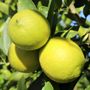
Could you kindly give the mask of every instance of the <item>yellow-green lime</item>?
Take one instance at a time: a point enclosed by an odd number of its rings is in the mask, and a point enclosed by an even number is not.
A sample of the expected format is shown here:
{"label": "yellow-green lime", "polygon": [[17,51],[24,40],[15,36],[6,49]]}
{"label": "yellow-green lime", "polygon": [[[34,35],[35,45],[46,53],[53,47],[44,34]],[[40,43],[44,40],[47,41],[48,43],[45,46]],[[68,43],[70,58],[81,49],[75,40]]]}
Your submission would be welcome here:
{"label": "yellow-green lime", "polygon": [[37,50],[33,51],[29,51],[23,50],[17,47],[16,46],[13,42],[10,46],[8,54],[8,58],[11,66],[15,69],[22,72],[33,72],[38,69],[39,65],[39,61],[38,52]]}
{"label": "yellow-green lime", "polygon": [[65,39],[58,37],[53,37],[55,38],[51,38],[46,45],[46,46],[43,47],[40,51],[39,59],[41,67],[44,73],[52,80],[57,81],[55,82],[65,83],[70,82],[74,80],[78,77],[79,77],[85,62],[84,54],[83,53],[81,49],[76,43],[69,39]]}
{"label": "yellow-green lime", "polygon": [[44,44],[48,41],[50,34],[50,27],[48,22],[47,19],[38,12],[33,10],[27,9],[26,10],[22,10],[22,11],[16,13],[11,19],[8,25],[8,33],[12,41],[19,47],[26,50],[34,50],[40,48],[44,45],[46,45]]}

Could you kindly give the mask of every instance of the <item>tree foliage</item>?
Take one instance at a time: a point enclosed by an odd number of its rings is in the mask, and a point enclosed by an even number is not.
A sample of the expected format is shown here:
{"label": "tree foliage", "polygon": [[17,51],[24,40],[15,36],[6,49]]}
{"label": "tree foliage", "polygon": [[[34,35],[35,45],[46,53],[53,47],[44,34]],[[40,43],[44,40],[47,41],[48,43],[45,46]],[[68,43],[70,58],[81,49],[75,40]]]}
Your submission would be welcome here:
{"label": "tree foliage", "polygon": [[[35,88],[38,90],[89,90],[90,88],[90,17],[89,19],[90,13],[90,0],[0,0],[0,90],[35,90]],[[8,49],[11,41],[10,40],[7,33],[7,29],[8,23],[10,19],[15,13],[25,9],[30,9],[37,10],[43,15],[46,17],[50,24],[51,30],[51,37],[56,36],[64,37],[66,38],[70,38],[78,44],[81,48],[82,49],[86,59],[86,63],[80,77],[76,80],[72,82],[65,84],[59,84],[52,81],[45,76],[41,69],[33,73],[25,73],[19,72],[13,69],[9,64],[7,57],[8,53]]]}

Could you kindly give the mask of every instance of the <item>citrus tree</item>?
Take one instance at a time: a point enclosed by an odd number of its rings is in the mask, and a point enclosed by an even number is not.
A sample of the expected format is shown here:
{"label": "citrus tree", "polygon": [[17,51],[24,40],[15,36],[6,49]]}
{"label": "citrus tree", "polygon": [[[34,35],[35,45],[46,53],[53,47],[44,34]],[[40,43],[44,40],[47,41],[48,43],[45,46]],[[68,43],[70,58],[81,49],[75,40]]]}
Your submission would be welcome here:
{"label": "citrus tree", "polygon": [[0,90],[90,90],[90,0],[0,0]]}

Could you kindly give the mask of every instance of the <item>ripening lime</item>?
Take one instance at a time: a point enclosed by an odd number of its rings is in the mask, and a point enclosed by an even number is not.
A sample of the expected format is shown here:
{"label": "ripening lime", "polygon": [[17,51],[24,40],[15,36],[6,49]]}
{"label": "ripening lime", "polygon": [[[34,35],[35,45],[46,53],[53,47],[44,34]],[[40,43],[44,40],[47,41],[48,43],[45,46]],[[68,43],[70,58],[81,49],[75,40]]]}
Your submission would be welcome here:
{"label": "ripening lime", "polygon": [[78,77],[79,77],[85,62],[84,54],[83,53],[81,49],[76,43],[69,39],[63,39],[59,37],[53,37],[55,38],[51,38],[46,45],[46,46],[43,47],[40,52],[39,59],[41,67],[44,73],[52,80],[57,81],[55,82],[65,83],[70,82],[74,80]]}
{"label": "ripening lime", "polygon": [[27,50],[34,50],[40,48],[44,45],[45,45],[49,38],[50,34],[50,27],[48,22],[47,19],[38,12],[33,10],[31,10],[25,9],[27,10],[23,10],[21,11],[16,13],[11,19],[8,26],[8,33],[11,39],[17,46],[17,47]]}
{"label": "ripening lime", "polygon": [[33,51],[29,51],[23,50],[17,47],[16,46],[13,42],[10,46],[8,54],[8,58],[11,66],[15,69],[22,72],[33,72],[38,69],[39,65],[38,52],[37,50]]}

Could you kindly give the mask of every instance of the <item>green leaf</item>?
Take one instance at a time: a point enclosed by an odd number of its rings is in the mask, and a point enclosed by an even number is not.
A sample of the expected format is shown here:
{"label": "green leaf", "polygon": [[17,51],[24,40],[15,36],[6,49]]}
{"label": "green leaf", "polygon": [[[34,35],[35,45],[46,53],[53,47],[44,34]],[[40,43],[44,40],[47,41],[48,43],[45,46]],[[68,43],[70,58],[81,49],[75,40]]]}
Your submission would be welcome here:
{"label": "green leaf", "polygon": [[11,4],[9,4],[10,8],[10,13],[13,13],[14,10],[16,13],[17,10],[16,9],[17,1],[19,0],[14,0],[11,2],[7,2]]}
{"label": "green leaf", "polygon": [[1,50],[3,51],[6,56],[8,53],[9,46],[11,42],[9,37],[8,34],[8,25],[10,18],[8,16],[8,18],[5,23],[4,23],[0,29],[1,36],[0,37],[0,41],[1,45],[0,46]]}
{"label": "green leaf", "polygon": [[4,82],[4,78],[3,75],[0,75],[0,88],[1,86]]}
{"label": "green leaf", "polygon": [[1,71],[0,71],[3,76],[5,80],[9,80],[9,79],[11,76],[11,72],[7,69],[1,69]]}
{"label": "green leaf", "polygon": [[10,87],[10,89],[8,90],[18,90],[14,87]]}
{"label": "green leaf", "polygon": [[29,73],[25,73],[16,71],[17,72],[13,72],[11,78],[10,76],[10,80],[15,81],[19,81],[22,77],[25,78],[29,77]]}
{"label": "green leaf", "polygon": [[[74,90],[87,90],[85,89],[89,84],[90,86],[90,82],[87,78],[86,75],[82,75],[81,77],[76,84],[74,88]],[[89,90],[90,90],[90,89],[89,88]]]}
{"label": "green leaf", "polygon": [[0,21],[0,28],[4,22],[4,20],[2,18]]}
{"label": "green leaf", "polygon": [[5,0],[6,5],[7,4],[9,4],[13,1],[11,0]]}
{"label": "green leaf", "polygon": [[26,9],[32,9],[36,10],[36,7],[32,0],[18,0],[17,9],[19,11]]}
{"label": "green leaf", "polygon": [[85,28],[81,26],[80,25],[78,32],[81,37],[86,34],[86,33],[90,31],[90,28]]}
{"label": "green leaf", "polygon": [[79,8],[76,8],[76,10],[79,14],[84,8],[84,6],[83,6]]}
{"label": "green leaf", "polygon": [[63,1],[63,5],[64,4],[67,6],[69,6],[73,0],[61,0]]}
{"label": "green leaf", "polygon": [[17,85],[17,90],[27,90],[25,80],[26,79],[22,77],[18,82]]}
{"label": "green leaf", "polygon": [[53,86],[52,85],[48,80],[46,83],[45,81],[45,84],[43,88],[41,89],[44,90],[54,90]]}
{"label": "green leaf", "polygon": [[[3,14],[2,16],[2,12],[0,12],[0,18],[2,18]],[[0,21],[0,26],[1,24],[1,19]]]}
{"label": "green leaf", "polygon": [[86,89],[85,87],[85,90],[90,90],[90,85],[88,85]]}
{"label": "green leaf", "polygon": [[78,32],[73,30],[65,30],[63,34],[62,33],[61,37],[65,37],[71,39],[69,38],[73,38],[77,33],[78,35]]}
{"label": "green leaf", "polygon": [[65,13],[66,13],[66,12],[62,14],[61,18],[63,23],[65,24],[64,27],[70,26],[70,25],[72,21],[71,19],[67,17]]}
{"label": "green leaf", "polygon": [[49,7],[43,6],[41,2],[42,1],[39,1],[37,7],[39,12],[41,13],[47,18]]}
{"label": "green leaf", "polygon": [[8,15],[9,13],[9,5],[4,3],[0,1],[0,11],[3,12],[3,13]]}

